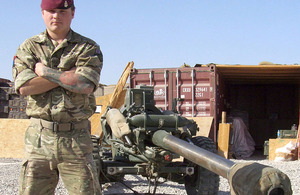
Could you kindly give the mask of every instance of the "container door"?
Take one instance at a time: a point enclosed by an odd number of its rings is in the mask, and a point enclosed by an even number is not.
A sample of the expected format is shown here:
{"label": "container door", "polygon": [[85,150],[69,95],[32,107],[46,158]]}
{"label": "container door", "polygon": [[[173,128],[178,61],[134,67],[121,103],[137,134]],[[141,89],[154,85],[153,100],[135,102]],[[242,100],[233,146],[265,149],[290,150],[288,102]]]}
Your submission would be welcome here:
{"label": "container door", "polygon": [[188,69],[184,68],[185,69],[178,69],[176,74],[177,78],[176,83],[177,88],[176,93],[176,97],[178,98],[177,111],[181,114],[186,117],[203,117],[214,116],[215,92],[215,73],[209,69],[205,68],[192,68]]}
{"label": "container door", "polygon": [[153,86],[154,90],[154,98],[156,106],[157,107],[162,109],[163,110],[167,110],[172,109],[170,108],[168,103],[169,93],[169,74],[168,76],[169,71],[164,69],[133,69],[130,75],[130,88],[134,88],[138,85],[144,85]]}
{"label": "container door", "polygon": [[181,115],[185,117],[213,117],[212,131],[210,136],[216,142],[216,126],[217,122],[216,117],[216,103],[215,99],[217,91],[215,67],[214,65],[206,67],[182,68],[154,69],[132,69],[130,76],[130,87],[133,88],[137,85],[143,84],[153,86],[154,88],[154,98],[156,106],[164,110],[169,110],[174,109]]}

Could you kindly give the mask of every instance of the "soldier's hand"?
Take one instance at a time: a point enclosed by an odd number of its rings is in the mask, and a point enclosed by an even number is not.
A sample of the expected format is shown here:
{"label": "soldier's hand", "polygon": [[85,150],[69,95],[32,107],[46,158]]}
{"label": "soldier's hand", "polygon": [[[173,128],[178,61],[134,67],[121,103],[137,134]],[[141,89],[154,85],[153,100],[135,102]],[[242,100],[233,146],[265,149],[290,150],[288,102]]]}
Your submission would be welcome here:
{"label": "soldier's hand", "polygon": [[43,70],[45,66],[45,65],[39,62],[37,63],[36,64],[35,68],[35,72],[38,76],[42,77],[44,72]]}

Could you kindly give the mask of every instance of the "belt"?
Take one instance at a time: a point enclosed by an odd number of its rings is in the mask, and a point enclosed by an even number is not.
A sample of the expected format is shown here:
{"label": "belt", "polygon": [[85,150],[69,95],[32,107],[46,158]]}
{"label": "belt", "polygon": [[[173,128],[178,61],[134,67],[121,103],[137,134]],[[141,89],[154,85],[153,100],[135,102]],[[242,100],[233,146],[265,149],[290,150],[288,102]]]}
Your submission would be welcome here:
{"label": "belt", "polygon": [[31,119],[32,123],[40,124],[43,127],[52,130],[53,132],[64,131],[69,131],[78,129],[87,128],[88,126],[89,121],[87,120],[85,120],[78,122],[61,123],[49,121],[43,119],[33,118],[31,116],[30,121]]}

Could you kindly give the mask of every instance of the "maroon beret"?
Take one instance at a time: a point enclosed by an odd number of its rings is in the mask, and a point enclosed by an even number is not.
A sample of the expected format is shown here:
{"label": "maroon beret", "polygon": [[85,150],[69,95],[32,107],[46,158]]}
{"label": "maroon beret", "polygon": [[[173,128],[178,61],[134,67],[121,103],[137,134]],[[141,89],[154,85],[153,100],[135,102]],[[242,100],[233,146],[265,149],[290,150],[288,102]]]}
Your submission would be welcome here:
{"label": "maroon beret", "polygon": [[74,3],[73,4],[73,0],[42,0],[41,3],[41,9],[45,10],[60,9],[67,9],[71,7]]}

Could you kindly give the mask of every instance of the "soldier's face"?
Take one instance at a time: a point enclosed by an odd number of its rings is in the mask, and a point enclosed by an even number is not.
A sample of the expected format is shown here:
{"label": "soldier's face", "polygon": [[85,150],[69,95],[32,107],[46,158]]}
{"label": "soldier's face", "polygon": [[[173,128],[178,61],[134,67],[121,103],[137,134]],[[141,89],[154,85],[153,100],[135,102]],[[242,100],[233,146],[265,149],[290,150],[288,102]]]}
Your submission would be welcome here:
{"label": "soldier's face", "polygon": [[70,8],[68,9],[60,9],[46,10],[42,10],[42,16],[44,20],[46,26],[49,33],[54,33],[60,35],[62,32],[62,34],[66,34],[70,29],[71,22],[74,17],[74,15],[75,11]]}

